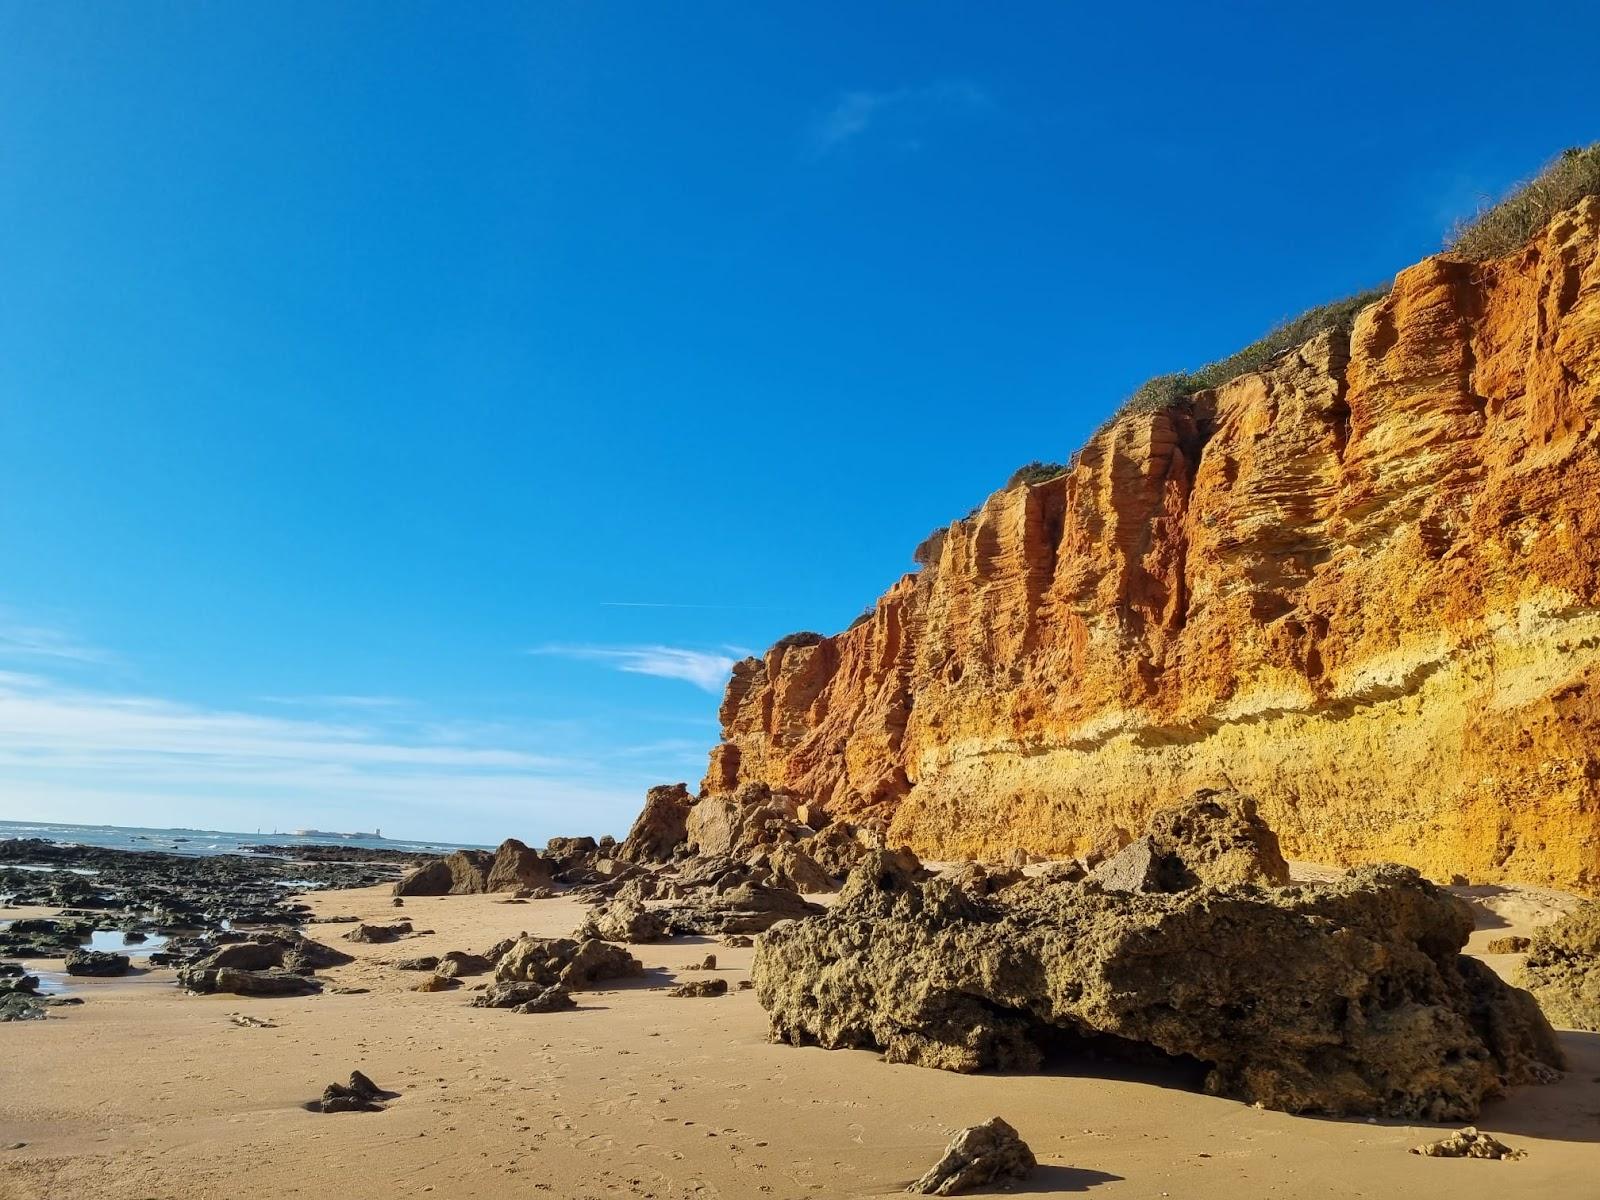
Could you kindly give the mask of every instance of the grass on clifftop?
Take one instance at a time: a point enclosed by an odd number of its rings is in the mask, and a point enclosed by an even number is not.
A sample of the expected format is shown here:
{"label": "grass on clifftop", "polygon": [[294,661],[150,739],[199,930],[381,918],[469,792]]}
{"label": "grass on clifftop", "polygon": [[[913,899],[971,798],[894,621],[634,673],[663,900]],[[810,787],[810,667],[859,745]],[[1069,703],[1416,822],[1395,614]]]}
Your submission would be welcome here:
{"label": "grass on clifftop", "polygon": [[1459,221],[1445,244],[1456,255],[1479,261],[1511,253],[1532,238],[1550,219],[1587,196],[1600,195],[1600,141],[1587,147],[1570,147],[1546,165],[1531,179],[1519,185],[1499,201],[1484,207],[1472,218]]}
{"label": "grass on clifftop", "polygon": [[[1478,262],[1512,252],[1532,238],[1550,219],[1586,196],[1600,195],[1600,142],[1586,147],[1568,149],[1502,199],[1481,209],[1474,217],[1459,222],[1446,242],[1449,252]],[[1157,412],[1188,396],[1261,369],[1282,354],[1331,329],[1348,331],[1358,311],[1386,295],[1388,284],[1314,308],[1275,328],[1262,338],[1234,354],[1193,371],[1161,375],[1146,381],[1125,400],[1111,420],[1130,414]]]}
{"label": "grass on clifftop", "polygon": [[1235,378],[1261,369],[1286,352],[1298,347],[1319,334],[1332,329],[1348,332],[1358,312],[1383,297],[1389,289],[1386,285],[1319,306],[1279,325],[1261,338],[1233,354],[1195,370],[1158,376],[1146,381],[1127,398],[1112,419],[1135,413],[1156,412],[1193,393],[1219,386]]}

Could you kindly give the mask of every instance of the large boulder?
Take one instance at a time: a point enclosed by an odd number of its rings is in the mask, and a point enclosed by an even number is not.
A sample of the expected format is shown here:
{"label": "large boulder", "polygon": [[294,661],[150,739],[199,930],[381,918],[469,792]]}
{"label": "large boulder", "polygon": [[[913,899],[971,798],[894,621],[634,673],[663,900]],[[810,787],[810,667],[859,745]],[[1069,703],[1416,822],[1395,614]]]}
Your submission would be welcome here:
{"label": "large boulder", "polygon": [[438,859],[430,860],[407,874],[393,886],[393,893],[398,896],[436,896],[450,894],[481,894],[489,890],[489,875],[496,862],[496,855],[484,850],[459,850]]}
{"label": "large boulder", "polygon": [[490,892],[514,892],[524,888],[550,887],[554,880],[554,868],[535,851],[519,840],[513,838],[504,840],[496,851],[487,873],[485,889]]}
{"label": "large boulder", "polygon": [[742,785],[732,792],[709,795],[695,804],[686,817],[686,842],[691,852],[704,857],[724,855],[743,857],[754,851],[809,835],[810,831],[798,825],[796,799],[786,793],[774,792],[767,784],[755,782]]}
{"label": "large boulder", "polygon": [[1600,901],[1588,901],[1559,921],[1536,930],[1518,980],[1530,989],[1547,1017],[1558,1026],[1600,1033]]}
{"label": "large boulder", "polygon": [[1563,1064],[1553,1032],[1530,997],[1460,951],[1474,925],[1467,906],[1408,867],[1364,867],[1336,883],[1279,888],[1193,889],[1177,894],[1116,892],[1093,886],[1022,880],[998,898],[977,898],[946,880],[920,881],[906,860],[874,852],[851,874],[836,906],[824,915],[773,927],[758,944],[752,977],[776,1042],[879,1049],[892,1061],[963,1071],[1037,1065],[1044,1046],[1075,1039],[1107,1051],[1161,1052],[1205,1064],[1208,1090],[1288,1111],[1355,1113],[1435,1121],[1473,1117],[1483,1099],[1511,1084],[1545,1081]]}
{"label": "large boulder", "polygon": [[125,975],[131,966],[129,956],[119,953],[79,949],[65,955],[64,967],[67,974],[78,976],[94,976],[104,977]]}
{"label": "large boulder", "polygon": [[282,969],[246,970],[226,967],[218,968],[186,967],[177,970],[177,979],[180,985],[191,991],[204,994],[225,993],[258,997],[304,995],[320,990],[320,984],[311,978]]}
{"label": "large boulder", "polygon": [[558,875],[588,865],[600,855],[599,843],[593,838],[587,836],[571,837],[558,837],[549,838],[543,856],[551,862]]}
{"label": "large boulder", "polygon": [[639,863],[665,863],[671,860],[677,850],[685,844],[687,836],[687,817],[696,801],[682,782],[674,785],[659,785],[648,789],[644,806],[615,856],[624,861]]}

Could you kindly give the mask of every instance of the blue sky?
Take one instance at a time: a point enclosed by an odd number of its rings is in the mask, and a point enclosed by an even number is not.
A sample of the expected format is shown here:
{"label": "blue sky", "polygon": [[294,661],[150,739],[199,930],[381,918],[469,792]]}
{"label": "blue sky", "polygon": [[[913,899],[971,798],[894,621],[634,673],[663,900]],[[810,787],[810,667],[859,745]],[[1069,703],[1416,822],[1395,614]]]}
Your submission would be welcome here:
{"label": "blue sky", "polygon": [[700,777],[727,663],[793,629],[838,630],[903,570],[922,536],[968,510],[1026,459],[1065,458],[1140,379],[1221,356],[1299,309],[1376,282],[1438,246],[1449,223],[1568,145],[1600,138],[1600,94],[1581,54],[1600,37],[1600,17],[1571,5],[1194,6],[869,5],[4,4],[0,15],[0,818],[237,828],[310,825],[474,841],[624,829],[648,783]]}

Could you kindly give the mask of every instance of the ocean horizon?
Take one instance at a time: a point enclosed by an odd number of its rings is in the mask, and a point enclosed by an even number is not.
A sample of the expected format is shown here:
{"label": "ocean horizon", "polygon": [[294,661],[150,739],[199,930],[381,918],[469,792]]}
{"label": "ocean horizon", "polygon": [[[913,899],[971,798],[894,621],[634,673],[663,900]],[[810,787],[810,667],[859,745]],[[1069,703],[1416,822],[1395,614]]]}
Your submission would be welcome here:
{"label": "ocean horizon", "polygon": [[254,833],[184,828],[139,827],[51,822],[0,821],[0,840],[15,838],[41,838],[53,842],[122,850],[142,850],[198,856],[244,853],[249,846],[264,845],[342,846],[403,851],[449,851],[459,849],[492,849],[481,844],[408,839],[394,839],[367,834],[344,835],[328,831],[300,834],[290,832],[259,830]]}

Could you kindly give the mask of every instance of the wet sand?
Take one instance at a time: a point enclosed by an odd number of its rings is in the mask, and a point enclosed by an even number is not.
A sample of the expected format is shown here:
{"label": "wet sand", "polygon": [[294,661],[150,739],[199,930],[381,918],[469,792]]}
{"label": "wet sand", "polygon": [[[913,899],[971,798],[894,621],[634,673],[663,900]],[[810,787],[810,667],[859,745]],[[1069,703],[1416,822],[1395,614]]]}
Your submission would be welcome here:
{"label": "wet sand", "polygon": [[[1522,1088],[1484,1108],[1478,1126],[1529,1154],[1523,1161],[1429,1160],[1406,1152],[1453,1127],[1295,1117],[1201,1094],[1182,1073],[1063,1061],[1040,1073],[962,1076],[881,1062],[873,1053],[772,1046],[754,992],[737,990],[754,952],[694,938],[630,948],[653,971],[621,988],[577,993],[578,1010],[530,1016],[468,1007],[469,988],[427,995],[408,990],[425,975],[379,966],[380,960],[485,947],[516,932],[566,936],[586,910],[567,898],[510,905],[488,896],[412,899],[398,911],[382,887],[308,895],[316,912],[386,922],[401,917],[435,933],[375,947],[344,942],[341,924],[307,925],[306,933],[360,956],[355,964],[318,973],[329,986],[370,987],[369,993],[271,1000],[182,994],[168,971],[74,984],[87,1002],[37,1021],[0,1025],[0,1196],[7,1200],[224,1200],[292,1196],[384,1200],[407,1197],[852,1197],[896,1194],[933,1162],[954,1130],[998,1114],[1016,1126],[1042,1163],[1031,1180],[1004,1193],[1248,1200],[1252,1197],[1575,1197],[1600,1193],[1600,1034],[1563,1033],[1573,1069],[1555,1086]],[[1478,900],[1483,921],[1468,950],[1501,933],[1522,933],[1569,902],[1559,894],[1497,889]],[[383,1113],[322,1115],[302,1106],[357,1068],[400,1096]],[[671,999],[663,988],[711,951],[734,991],[714,999]],[[274,1028],[240,1027],[234,1012],[273,1022]],[[1517,956],[1485,959],[1506,972]]]}

